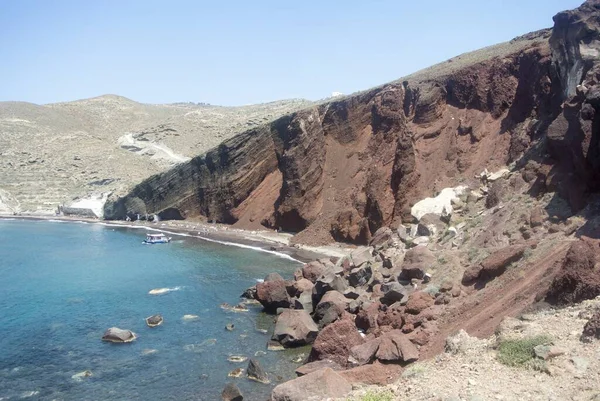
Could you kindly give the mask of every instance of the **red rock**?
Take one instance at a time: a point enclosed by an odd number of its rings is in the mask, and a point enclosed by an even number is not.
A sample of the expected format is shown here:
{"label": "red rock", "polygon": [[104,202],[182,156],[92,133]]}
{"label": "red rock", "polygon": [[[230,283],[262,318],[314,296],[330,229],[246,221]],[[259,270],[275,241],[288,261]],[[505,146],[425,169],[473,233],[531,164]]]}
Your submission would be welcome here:
{"label": "red rock", "polygon": [[348,361],[349,366],[359,366],[364,365],[370,363],[374,360],[379,347],[381,341],[378,337],[362,344],[355,346],[351,348],[349,356]]}
{"label": "red rock", "polygon": [[390,326],[395,329],[399,329],[402,328],[404,321],[402,312],[398,310],[392,308],[388,308],[385,312],[380,312],[377,318],[377,324],[380,326]]}
{"label": "red rock", "polygon": [[301,278],[294,283],[294,285],[296,293],[295,295],[297,296],[304,292],[308,291],[310,292],[314,286],[314,285],[310,280],[303,278]]}
{"label": "red rock", "polygon": [[281,280],[277,280],[275,281],[265,281],[256,285],[256,298],[263,306],[266,311],[272,313],[276,312],[277,308],[288,308],[291,304],[290,298],[288,294],[285,281]]}
{"label": "red rock", "polygon": [[343,377],[332,369],[328,368],[324,368],[286,382],[275,387],[272,392],[271,397],[271,401],[303,401],[311,399],[316,399],[321,400],[331,398],[345,398],[352,390],[352,385]]}
{"label": "red rock", "polygon": [[406,312],[417,315],[434,304],[435,301],[432,296],[425,292],[419,291],[420,292],[415,292],[410,295],[408,301],[406,305]]}
{"label": "red rock", "polygon": [[411,342],[400,330],[394,330],[387,333],[381,337],[381,341],[376,355],[377,359],[383,362],[411,362],[417,360],[419,357],[419,353],[415,346]]}
{"label": "red rock", "polygon": [[345,320],[339,320],[325,327],[318,335],[313,345],[309,358],[309,362],[325,359],[329,359],[345,367],[347,363],[348,358],[351,348],[357,345],[363,344],[364,340],[355,327],[354,322]]}
{"label": "red rock", "polygon": [[365,365],[346,370],[338,373],[343,377],[347,379],[351,384],[372,385],[377,385],[381,386],[393,383],[399,378],[402,372],[402,368],[400,365],[390,364],[383,364],[377,361],[376,360],[373,364]]}
{"label": "red rock", "polygon": [[326,271],[326,267],[318,261],[313,261],[303,266],[302,271],[303,277],[309,280],[314,284],[318,278]]}
{"label": "red rock", "polygon": [[479,277],[489,278],[493,278],[502,274],[510,264],[519,260],[523,255],[526,247],[522,245],[514,245],[502,249],[493,253],[481,262],[482,269]]}
{"label": "red rock", "polygon": [[373,329],[378,327],[378,319],[379,309],[381,305],[379,302],[374,302],[365,309],[360,310],[357,315],[355,321],[356,327],[366,332]]}
{"label": "red rock", "polygon": [[418,279],[422,279],[425,273],[435,262],[435,257],[431,251],[425,246],[419,246],[412,248],[406,252],[402,266],[402,271],[399,277],[403,280],[409,280],[414,278]]}
{"label": "red rock", "polygon": [[295,372],[298,376],[302,376],[325,368],[330,368],[336,371],[340,371],[344,369],[340,365],[335,362],[331,360],[326,359],[324,360],[320,360],[307,363],[297,368]]}
{"label": "red rock", "polygon": [[291,347],[304,345],[312,343],[316,337],[318,332],[318,328],[307,311],[301,309],[297,310],[291,309],[285,309],[277,318],[277,322],[274,330],[273,339],[277,341],[286,347]]}

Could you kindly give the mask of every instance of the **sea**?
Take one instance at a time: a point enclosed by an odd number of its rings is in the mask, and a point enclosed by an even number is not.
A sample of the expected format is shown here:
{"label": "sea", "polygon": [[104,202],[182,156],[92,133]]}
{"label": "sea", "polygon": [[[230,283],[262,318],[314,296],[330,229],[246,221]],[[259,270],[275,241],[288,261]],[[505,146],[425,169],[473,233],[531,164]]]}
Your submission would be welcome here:
{"label": "sea", "polygon": [[[235,312],[222,308],[222,304],[237,304],[243,291],[274,271],[289,279],[300,263],[282,255],[206,241],[196,238],[174,236],[170,244],[143,245],[147,230],[90,223],[10,220],[0,220],[0,401],[13,400],[221,400],[221,391],[227,383],[234,381],[243,392],[245,400],[267,400],[274,385],[294,377],[294,371],[309,351],[305,348],[282,351],[267,351],[266,344],[273,332],[274,317],[263,313],[260,306],[251,306],[249,312]],[[247,362],[230,362],[232,356],[256,359],[269,374],[271,384],[257,383],[246,378],[245,373],[239,378],[227,377],[236,368],[246,369]],[[138,336],[133,343],[115,344],[101,341],[103,333],[112,326],[131,330]],[[165,320],[161,326],[149,328],[144,318],[159,313]],[[149,290],[165,288],[161,295],[150,295]],[[234,325],[233,331],[225,330],[229,323]]]}

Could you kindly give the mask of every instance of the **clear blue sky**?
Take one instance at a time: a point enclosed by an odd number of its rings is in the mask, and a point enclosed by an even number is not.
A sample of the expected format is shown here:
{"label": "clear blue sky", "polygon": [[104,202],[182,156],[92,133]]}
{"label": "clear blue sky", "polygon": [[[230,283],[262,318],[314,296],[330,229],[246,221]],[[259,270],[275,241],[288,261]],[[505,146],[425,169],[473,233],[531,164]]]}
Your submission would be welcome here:
{"label": "clear blue sky", "polygon": [[284,0],[194,1],[166,0],[95,0],[0,0],[0,100],[16,100],[43,103],[80,99],[110,93],[149,103],[188,101],[227,105],[239,105],[296,97],[314,100],[329,96],[332,91],[350,93],[387,82],[462,53],[507,40],[530,31],[552,26],[552,16],[559,11],[578,7],[584,0],[431,0],[427,1],[385,0],[288,1]]}

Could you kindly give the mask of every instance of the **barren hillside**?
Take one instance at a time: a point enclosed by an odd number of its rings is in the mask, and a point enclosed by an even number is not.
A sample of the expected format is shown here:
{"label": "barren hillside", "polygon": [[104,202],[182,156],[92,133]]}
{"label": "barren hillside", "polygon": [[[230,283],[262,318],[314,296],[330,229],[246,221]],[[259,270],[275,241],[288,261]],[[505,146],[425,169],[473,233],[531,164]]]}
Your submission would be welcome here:
{"label": "barren hillside", "polygon": [[59,204],[66,203],[79,196],[126,190],[133,184],[208,150],[239,132],[268,122],[282,115],[307,106],[311,103],[303,100],[285,100],[271,103],[239,107],[224,107],[186,103],[163,105],[141,104],[123,97],[108,95],[100,97],[64,103],[41,105],[19,102],[0,102],[0,212],[32,212],[45,213],[53,211]]}

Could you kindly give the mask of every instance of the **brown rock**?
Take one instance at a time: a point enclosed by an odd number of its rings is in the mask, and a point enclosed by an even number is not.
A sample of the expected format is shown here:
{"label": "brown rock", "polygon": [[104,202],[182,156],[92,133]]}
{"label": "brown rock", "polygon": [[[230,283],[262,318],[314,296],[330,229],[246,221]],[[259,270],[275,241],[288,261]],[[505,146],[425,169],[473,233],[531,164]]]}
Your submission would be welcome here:
{"label": "brown rock", "polygon": [[291,347],[305,345],[314,342],[318,332],[318,328],[307,311],[303,310],[285,309],[277,318],[277,322],[274,330],[273,339],[279,342],[286,347]]}
{"label": "brown rock", "polygon": [[381,305],[379,302],[374,302],[365,309],[360,310],[357,315],[355,321],[356,327],[366,332],[370,330],[378,327],[378,319],[379,309]]}
{"label": "brown rock", "polygon": [[581,302],[581,301],[594,298],[600,294],[600,277],[597,266],[600,261],[600,248],[597,241],[586,239],[582,239],[572,243],[561,266],[546,295],[546,301],[555,304],[562,305]]}
{"label": "brown rock", "polygon": [[538,227],[542,225],[545,219],[545,214],[541,208],[540,207],[536,207],[531,211],[530,218],[530,226],[533,228]]}
{"label": "brown rock", "polygon": [[353,347],[350,351],[348,362],[349,366],[359,366],[367,364],[373,362],[381,341],[379,338],[375,338],[364,343]]}
{"label": "brown rock", "polygon": [[526,247],[522,245],[514,245],[512,246],[508,246],[493,253],[482,261],[480,265],[470,267],[464,274],[462,280],[463,284],[468,285],[480,278],[487,280],[494,278],[502,274],[510,264],[519,260],[523,255]]}
{"label": "brown rock", "polygon": [[381,386],[393,383],[400,377],[402,370],[401,366],[393,364],[383,364],[377,361],[372,364],[364,365],[340,372],[338,373],[343,377],[347,379],[351,384],[372,385],[376,385]]}
{"label": "brown rock", "polygon": [[307,363],[297,368],[295,372],[298,376],[302,376],[325,368],[330,368],[336,371],[340,371],[344,369],[338,364],[331,360],[326,359],[322,360],[319,360]]}
{"label": "brown rock", "polygon": [[273,281],[265,281],[256,285],[256,298],[263,306],[265,310],[270,313],[275,313],[278,308],[289,308],[291,301],[287,291],[286,282],[282,280],[277,280]]}
{"label": "brown rock", "polygon": [[415,346],[410,341],[400,330],[394,330],[387,333],[381,337],[381,341],[376,355],[377,359],[383,362],[411,362],[417,360],[419,357],[419,353]]}
{"label": "brown rock", "polygon": [[435,300],[432,296],[427,293],[420,291],[411,294],[406,305],[406,312],[416,315],[420,313],[424,310],[433,305]]}
{"label": "brown rock", "polygon": [[380,227],[375,233],[371,239],[369,243],[369,245],[375,247],[383,245],[391,239],[393,233],[391,229],[388,227]]}
{"label": "brown rock", "polygon": [[347,308],[349,301],[344,295],[337,291],[328,291],[321,299],[316,308],[313,317],[319,323],[319,327],[321,328],[339,319]]}
{"label": "brown rock", "polygon": [[344,367],[346,366],[351,347],[364,343],[364,340],[358,332],[353,322],[349,320],[338,320],[324,328],[318,335],[315,341],[309,357],[309,361],[313,361],[325,359],[329,359],[339,364]]}
{"label": "brown rock", "polygon": [[312,399],[319,400],[331,398],[345,398],[352,390],[352,385],[342,376],[330,368],[324,368],[278,385],[274,388],[271,395],[271,401],[303,401]]}
{"label": "brown rock", "polygon": [[223,390],[221,396],[222,401],[243,401],[243,395],[238,387],[234,383],[230,383],[226,385],[226,386]]}
{"label": "brown rock", "polygon": [[417,246],[407,251],[405,255],[400,276],[400,280],[409,280],[414,278],[418,279],[422,279],[425,273],[435,262],[435,257],[431,251],[425,246]]}
{"label": "brown rock", "polygon": [[295,291],[296,292],[295,296],[297,296],[303,293],[304,292],[311,292],[314,285],[310,280],[303,278],[301,278],[294,283]]}
{"label": "brown rock", "polygon": [[326,269],[324,265],[317,261],[313,261],[303,266],[302,273],[304,278],[309,280],[313,283],[315,283],[317,279],[325,273]]}
{"label": "brown rock", "polygon": [[396,309],[390,307],[384,312],[380,312],[377,318],[377,326],[389,326],[394,329],[398,329],[402,328],[404,321],[402,312]]}
{"label": "brown rock", "polygon": [[582,340],[600,339],[600,310],[597,310],[592,316],[585,325],[583,331],[582,336]]}

